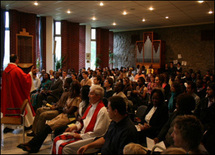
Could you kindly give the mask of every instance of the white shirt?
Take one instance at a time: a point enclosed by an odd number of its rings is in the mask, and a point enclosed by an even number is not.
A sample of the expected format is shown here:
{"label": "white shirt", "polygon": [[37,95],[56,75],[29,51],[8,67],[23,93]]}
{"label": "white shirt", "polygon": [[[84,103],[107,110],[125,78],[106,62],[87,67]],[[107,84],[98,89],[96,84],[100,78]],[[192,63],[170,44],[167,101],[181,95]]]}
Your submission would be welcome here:
{"label": "white shirt", "polygon": [[35,89],[38,89],[40,86],[41,82],[39,78],[37,77],[34,79],[33,77],[33,82]]}
{"label": "white shirt", "polygon": [[[108,114],[107,109],[105,106],[101,108],[99,112],[98,113],[95,125],[93,131],[92,131],[85,133],[84,133],[89,123],[90,122],[93,115],[98,104],[97,102],[96,104],[92,104],[92,106],[89,111],[86,117],[83,121],[84,126],[83,127],[81,131],[80,130],[80,135],[82,139],[85,139],[98,137],[103,136],[106,132],[108,128],[110,123],[110,119]],[[77,129],[79,130],[81,128],[81,124],[80,122],[76,122]]]}
{"label": "white shirt", "polygon": [[153,106],[152,108],[145,117],[145,121],[149,124],[151,118],[155,112],[156,110],[158,108]]}

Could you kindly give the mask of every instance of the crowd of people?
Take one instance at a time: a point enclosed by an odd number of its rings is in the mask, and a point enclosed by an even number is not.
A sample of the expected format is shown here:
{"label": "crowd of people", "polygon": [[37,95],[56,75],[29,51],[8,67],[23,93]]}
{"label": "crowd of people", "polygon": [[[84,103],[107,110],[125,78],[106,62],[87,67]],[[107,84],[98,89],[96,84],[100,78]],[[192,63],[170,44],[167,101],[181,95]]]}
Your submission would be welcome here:
{"label": "crowd of people", "polygon": [[[48,134],[53,132],[54,134],[52,149],[49,151],[53,154],[76,154],[101,152],[103,154],[132,154],[137,151],[145,155],[148,151],[146,143],[146,137],[153,139],[155,144],[163,140],[167,148],[166,153],[169,151],[174,154],[174,150],[186,153],[203,154],[214,154],[215,134],[215,76],[209,71],[203,76],[200,71],[195,72],[191,69],[188,71],[183,71],[179,62],[176,66],[171,62],[158,72],[156,72],[151,65],[147,70],[144,66],[130,67],[124,67],[112,69],[106,68],[97,68],[94,70],[82,68],[77,74],[73,69],[68,71],[62,70],[55,71],[51,70],[47,73],[44,69],[40,72],[36,69],[31,69],[31,74],[33,81],[34,89],[30,91],[30,98],[32,109],[36,112],[32,127],[31,132],[26,135],[34,137],[29,142],[16,146],[31,153],[38,152]],[[136,116],[139,107],[144,105],[146,108],[140,118]]]}

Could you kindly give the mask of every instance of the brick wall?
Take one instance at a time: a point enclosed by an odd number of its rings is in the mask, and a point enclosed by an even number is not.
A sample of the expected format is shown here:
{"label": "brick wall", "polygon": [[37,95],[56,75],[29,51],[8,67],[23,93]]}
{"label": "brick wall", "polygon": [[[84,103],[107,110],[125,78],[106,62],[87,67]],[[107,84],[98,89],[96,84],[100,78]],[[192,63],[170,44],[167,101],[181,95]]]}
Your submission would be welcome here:
{"label": "brick wall", "polygon": [[64,19],[61,23],[61,28],[62,46],[62,57],[64,57],[64,63],[63,70],[67,70],[73,68],[74,68],[76,72],[79,70],[79,24],[77,23],[72,23],[65,20]]}
{"label": "brick wall", "polygon": [[85,67],[85,44],[86,40],[85,42],[86,27],[85,25],[81,25],[79,28],[79,38],[80,36],[79,41],[79,69]]}
{"label": "brick wall", "polygon": [[97,28],[96,31],[96,43],[97,53],[97,57],[99,57],[101,61],[100,62],[100,66],[101,68],[108,67],[109,65],[109,31],[110,30],[106,29]]}
{"label": "brick wall", "polygon": [[36,16],[35,14],[25,13],[14,10],[10,10],[9,12],[10,14],[9,19],[10,17],[10,24],[9,22],[10,30],[10,54],[16,54],[17,49],[16,44],[16,34],[18,34],[21,30],[22,32],[22,28],[25,28],[27,33],[28,31],[29,33],[29,35],[33,35],[33,64],[36,65],[36,59],[35,61],[36,55],[36,49],[35,51],[36,45],[36,40],[35,42],[36,34]]}

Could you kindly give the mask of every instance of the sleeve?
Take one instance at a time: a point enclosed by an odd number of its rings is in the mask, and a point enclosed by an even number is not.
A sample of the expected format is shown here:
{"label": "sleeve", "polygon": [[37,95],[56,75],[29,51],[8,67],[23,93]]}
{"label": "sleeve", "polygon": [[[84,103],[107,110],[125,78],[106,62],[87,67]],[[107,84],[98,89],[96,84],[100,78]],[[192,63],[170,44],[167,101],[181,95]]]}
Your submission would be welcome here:
{"label": "sleeve", "polygon": [[94,130],[92,133],[91,131],[83,134],[80,134],[82,139],[86,139],[90,138],[99,137],[103,135],[104,135],[107,130],[110,123],[110,121],[107,111],[106,107],[102,107],[104,108],[101,108],[97,116],[96,124],[95,125]]}

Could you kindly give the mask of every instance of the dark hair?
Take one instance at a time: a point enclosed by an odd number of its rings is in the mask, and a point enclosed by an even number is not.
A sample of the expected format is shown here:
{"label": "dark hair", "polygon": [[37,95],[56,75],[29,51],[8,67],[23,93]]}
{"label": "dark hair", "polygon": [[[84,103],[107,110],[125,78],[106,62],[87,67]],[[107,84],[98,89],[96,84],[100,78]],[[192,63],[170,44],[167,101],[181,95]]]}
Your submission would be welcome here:
{"label": "dark hair", "polygon": [[67,83],[70,85],[73,81],[71,78],[66,78],[65,81]]}
{"label": "dark hair", "polygon": [[179,83],[175,81],[172,83],[172,86],[175,88],[176,94],[180,94],[182,92],[180,83]]}
{"label": "dark hair", "polygon": [[88,75],[88,72],[86,71],[81,72],[85,74]]}
{"label": "dark hair", "polygon": [[73,81],[71,84],[71,89],[70,93],[71,91],[71,96],[69,97],[74,98],[80,96],[80,92],[81,86],[79,82],[80,81]]}
{"label": "dark hair", "polygon": [[90,86],[88,85],[84,85],[83,87],[82,85],[81,92],[81,97],[82,101],[86,102],[85,103],[84,107],[82,109],[82,115],[83,115],[87,108],[89,104],[89,96],[88,95],[90,91]]}
{"label": "dark hair", "polygon": [[115,81],[111,78],[110,77],[106,78],[106,79],[110,85],[110,87],[112,87],[114,82]]}
{"label": "dark hair", "polygon": [[179,130],[184,141],[187,142],[189,149],[194,149],[198,148],[199,145],[202,139],[203,135],[203,128],[201,123],[199,119],[198,119],[193,115],[184,115],[180,116],[177,116],[173,122],[175,127]]}
{"label": "dark hair", "polygon": [[77,79],[77,74],[75,73],[73,73],[71,74],[75,76],[75,79]]}
{"label": "dark hair", "polygon": [[121,115],[125,115],[126,113],[126,105],[125,101],[122,97],[118,96],[112,96],[114,97],[110,97],[108,100],[110,101],[110,105],[112,109],[113,110],[117,109],[118,113]]}
{"label": "dark hair", "polygon": [[139,77],[138,80],[140,80],[143,84],[144,86],[145,84],[145,79],[143,77]]}
{"label": "dark hair", "polygon": [[18,58],[16,54],[11,54],[10,57],[10,62],[15,63],[17,59]]}
{"label": "dark hair", "polygon": [[190,81],[189,82],[188,80],[187,85],[190,85],[192,90],[193,88],[195,93],[196,91],[196,84],[194,82]]}
{"label": "dark hair", "polygon": [[183,94],[178,95],[176,99],[176,103],[178,107],[177,109],[180,113],[187,114],[191,113],[191,111],[195,109],[195,104],[196,106],[195,100],[193,96],[186,93],[181,93]]}
{"label": "dark hair", "polygon": [[44,83],[45,81],[44,77],[45,75],[46,74],[48,75],[48,80],[50,80],[50,75],[47,73],[45,73],[44,73],[42,82],[40,83]]}
{"label": "dark hair", "polygon": [[157,88],[154,88],[151,93],[150,99],[152,99],[153,94],[156,93],[159,95],[160,102],[159,105],[163,104],[165,99],[164,94],[161,89]]}
{"label": "dark hair", "polygon": [[212,82],[207,85],[207,86],[211,88],[213,91],[215,95],[215,83],[213,82]]}
{"label": "dark hair", "polygon": [[99,75],[95,76],[97,77],[97,82],[98,80],[100,85],[102,82],[102,77]]}

